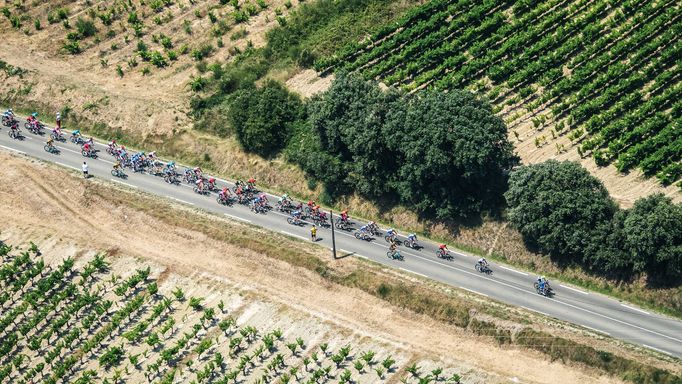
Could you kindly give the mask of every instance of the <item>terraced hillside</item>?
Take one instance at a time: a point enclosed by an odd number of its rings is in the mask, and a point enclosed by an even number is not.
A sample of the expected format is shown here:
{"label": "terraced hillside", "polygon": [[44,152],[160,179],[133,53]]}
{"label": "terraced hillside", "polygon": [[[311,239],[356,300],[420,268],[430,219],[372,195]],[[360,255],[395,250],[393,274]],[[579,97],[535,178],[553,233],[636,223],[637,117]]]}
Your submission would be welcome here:
{"label": "terraced hillside", "polygon": [[407,14],[399,21],[380,29],[364,41],[349,45],[331,57],[319,60],[314,64],[319,71],[359,71],[366,77],[379,79],[387,84],[414,90],[425,87],[444,89],[468,88],[488,97],[508,123],[518,146],[533,144],[538,153],[558,156],[574,148],[581,158],[592,156],[599,167],[613,163],[620,173],[639,168],[646,177],[656,176],[665,186],[677,182],[682,176],[682,103],[680,99],[682,88],[682,39],[682,9],[677,1],[630,0],[626,1],[591,0],[509,1],[433,0]]}

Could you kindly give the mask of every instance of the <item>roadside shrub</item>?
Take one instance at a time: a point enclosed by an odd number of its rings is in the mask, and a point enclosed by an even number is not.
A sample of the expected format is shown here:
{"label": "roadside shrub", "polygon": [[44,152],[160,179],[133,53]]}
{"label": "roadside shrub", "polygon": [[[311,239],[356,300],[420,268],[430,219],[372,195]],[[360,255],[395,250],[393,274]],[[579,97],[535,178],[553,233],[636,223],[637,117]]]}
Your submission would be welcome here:
{"label": "roadside shrub", "polygon": [[36,30],[41,30],[42,28],[41,23],[39,19],[35,19],[34,21],[34,25]]}
{"label": "roadside shrub", "polygon": [[9,19],[11,14],[11,12],[8,7],[2,7],[0,10],[0,11],[5,17]]}
{"label": "roadside shrub", "polygon": [[285,147],[289,138],[292,128],[292,124],[302,116],[303,104],[297,95],[291,93],[280,83],[270,80],[265,83],[262,87],[258,88],[245,89],[237,92],[231,100],[228,117],[236,132],[238,141],[246,151],[256,153],[264,157],[272,157]]}
{"label": "roadside shrub", "polygon": [[526,243],[532,247],[550,255],[559,260],[581,262],[590,240],[595,233],[595,229],[611,220],[617,208],[603,184],[577,163],[550,160],[542,163],[522,167],[512,172],[509,183],[509,188],[505,195],[509,207],[508,219],[522,234]]}

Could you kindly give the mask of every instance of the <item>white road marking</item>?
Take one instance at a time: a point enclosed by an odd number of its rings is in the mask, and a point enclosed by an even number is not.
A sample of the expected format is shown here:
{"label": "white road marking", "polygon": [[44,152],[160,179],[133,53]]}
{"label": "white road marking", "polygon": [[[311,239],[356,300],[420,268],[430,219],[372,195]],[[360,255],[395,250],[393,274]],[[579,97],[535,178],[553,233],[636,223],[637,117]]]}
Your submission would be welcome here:
{"label": "white road marking", "polygon": [[168,195],[167,197],[169,198],[185,204],[194,205],[195,205],[194,203],[179,199]]}
{"label": "white road marking", "polygon": [[0,145],[0,147],[4,148],[8,150],[13,151],[18,153],[23,154],[25,155],[26,153],[22,151],[9,147],[2,145]]}
{"label": "white road marking", "polygon": [[400,269],[409,273],[414,274],[421,276],[425,278],[429,278],[428,276],[424,275],[424,274],[409,270],[405,268],[400,267],[399,269]]}
{"label": "white road marking", "polygon": [[70,168],[78,171],[83,171],[80,169],[75,167],[59,162],[55,162],[55,163],[64,167]]}
{"label": "white road marking", "polygon": [[630,306],[623,304],[620,305],[622,306],[635,311],[649,315],[650,315],[650,313],[640,309]]}
{"label": "white road marking", "polygon": [[561,287],[580,293],[586,295],[590,294],[589,293],[572,287],[564,285],[560,285]]}
{"label": "white road marking", "polygon": [[599,333],[605,334],[609,336],[611,334],[605,331],[599,330],[595,328],[590,327],[585,325],[583,325],[583,327]]}
{"label": "white road marking", "polygon": [[128,183],[124,182],[123,181],[112,178],[110,180],[117,183],[122,184],[135,189],[138,189],[138,187]]}
{"label": "white road marking", "polygon": [[490,297],[487,294],[481,293],[474,290],[473,290],[463,287],[460,286],[461,289],[474,293],[480,295],[487,297]]}
{"label": "white road marking", "polygon": [[300,239],[305,240],[307,241],[308,239],[302,236],[290,233],[286,231],[282,230],[280,232],[289,236],[295,237]]}
{"label": "white road marking", "polygon": [[[680,339],[670,336],[642,327],[608,316],[604,315],[600,313],[548,297],[543,297],[546,299],[562,305],[570,307],[583,312],[631,327],[652,334],[671,340],[682,343],[682,339]],[[468,271],[446,264],[414,254],[409,254],[413,256],[441,266],[446,268],[450,268],[473,276],[479,276],[479,278],[486,279],[492,283],[499,284],[524,293],[526,294],[535,295],[535,293],[527,289],[523,289],[519,287],[481,275],[480,276],[472,272]],[[535,311],[550,316],[550,315],[539,311]]]}
{"label": "white road marking", "polygon": [[645,347],[659,352],[663,353],[667,355],[674,356],[669,352],[665,351],[655,347],[647,345],[648,344],[641,344]]}
{"label": "white road marking", "polygon": [[82,152],[77,151],[63,147],[59,146],[61,147],[57,147],[61,150],[64,150],[70,152],[78,154],[81,154],[82,156]]}
{"label": "white road marking", "polygon": [[226,213],[224,213],[224,215],[232,218],[238,220],[250,223],[253,221],[246,219],[236,216]]}
{"label": "white road marking", "polygon": [[113,165],[114,163],[110,161],[102,159],[98,157],[97,160],[104,161],[102,162],[108,163]]}
{"label": "white road marking", "polygon": [[528,276],[528,273],[523,272],[510,268],[500,265],[499,266],[500,268],[513,272],[526,276]]}

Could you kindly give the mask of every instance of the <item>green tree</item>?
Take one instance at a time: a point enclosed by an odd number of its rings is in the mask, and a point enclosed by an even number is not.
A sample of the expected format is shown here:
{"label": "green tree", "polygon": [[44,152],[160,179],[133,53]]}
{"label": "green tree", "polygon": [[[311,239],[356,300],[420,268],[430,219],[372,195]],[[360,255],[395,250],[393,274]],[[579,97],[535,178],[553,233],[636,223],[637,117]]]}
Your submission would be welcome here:
{"label": "green tree", "polygon": [[679,282],[682,275],[682,205],[673,203],[671,199],[661,194],[655,194],[644,198],[638,199],[632,209],[628,210],[623,226],[624,236],[624,246],[628,253],[635,272],[647,272],[651,282],[662,283],[667,280],[675,279],[669,283]]}
{"label": "green tree", "polygon": [[612,219],[617,208],[603,184],[577,163],[551,160],[538,164],[522,167],[512,172],[509,182],[509,188],[505,195],[509,208],[508,217],[510,222],[519,229],[527,243],[561,261],[582,261],[591,239],[597,229],[605,225]]}
{"label": "green tree", "polygon": [[346,185],[366,196],[374,198],[383,196],[390,191],[388,180],[397,169],[394,155],[390,152],[382,135],[382,130],[386,123],[386,117],[388,113],[400,99],[400,94],[395,91],[382,92],[374,83],[368,82],[356,75],[349,75],[340,73],[329,88],[322,96],[313,98],[308,106],[308,121],[320,144],[321,153],[326,153],[334,157],[332,164],[343,165],[335,176],[324,169],[328,166],[328,158],[311,168],[312,174],[328,184],[334,184],[334,189],[343,190]]}
{"label": "green tree", "polygon": [[245,150],[258,154],[264,157],[271,157],[275,155],[286,145],[292,131],[292,126],[301,118],[303,111],[303,104],[298,96],[289,92],[284,86],[277,82],[269,80],[261,88],[246,88],[235,93],[230,103],[229,112],[229,120],[237,135],[238,140]]}
{"label": "green tree", "polygon": [[454,216],[466,216],[477,213],[486,207],[500,206],[506,179],[504,170],[509,169],[518,161],[513,152],[513,146],[507,139],[507,129],[502,120],[493,114],[490,106],[476,99],[474,95],[466,91],[453,91],[446,93],[434,91],[425,91],[406,98],[404,103],[390,112],[382,134],[393,154],[390,160],[400,165],[393,184],[403,203],[413,207],[422,214],[444,220],[450,219]]}

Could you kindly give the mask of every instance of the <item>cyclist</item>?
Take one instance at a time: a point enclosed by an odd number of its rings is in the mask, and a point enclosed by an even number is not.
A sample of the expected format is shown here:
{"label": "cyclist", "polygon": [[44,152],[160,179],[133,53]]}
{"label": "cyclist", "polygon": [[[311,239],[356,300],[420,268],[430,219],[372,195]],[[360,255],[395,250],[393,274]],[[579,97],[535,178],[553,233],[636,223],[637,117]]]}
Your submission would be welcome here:
{"label": "cyclist", "polygon": [[53,141],[54,141],[51,137],[49,138],[48,139],[46,143],[48,147],[53,148],[54,148]]}
{"label": "cyclist", "polygon": [[391,228],[387,230],[386,235],[389,239],[391,242],[395,242],[395,240],[397,236],[397,232],[392,228]]}
{"label": "cyclist", "polygon": [[439,247],[439,251],[441,256],[445,256],[449,251],[446,244],[440,244]]}
{"label": "cyclist", "polygon": [[90,142],[85,142],[82,147],[83,151],[85,151],[89,156],[91,153],[91,146]]}
{"label": "cyclist", "polygon": [[293,218],[295,223],[297,224],[300,222],[301,218],[301,211],[297,210],[296,210],[292,212],[292,218]]}
{"label": "cyclist", "polygon": [[341,217],[342,222],[347,222],[348,220],[348,215],[347,210],[343,210],[340,215]]}
{"label": "cyclist", "polygon": [[482,271],[488,268],[488,261],[483,257],[481,257],[478,261],[477,263],[480,268]]}
{"label": "cyclist", "polygon": [[215,188],[215,184],[216,180],[214,177],[209,177],[208,182],[208,188],[212,190],[213,189]]}
{"label": "cyclist", "polygon": [[199,193],[203,193],[204,189],[204,185],[203,180],[204,179],[200,178],[195,181],[195,183],[196,185]]}
{"label": "cyclist", "polygon": [[410,233],[407,237],[407,241],[413,244],[416,244],[417,240],[417,238],[416,234],[412,233]]}
{"label": "cyclist", "polygon": [[6,118],[10,120],[14,120],[15,118],[13,111],[10,107],[9,109],[4,112],[3,115]]}
{"label": "cyclist", "polygon": [[200,167],[195,167],[193,170],[193,171],[195,175],[198,179],[201,179],[202,171]]}
{"label": "cyclist", "polygon": [[219,198],[224,201],[226,201],[230,196],[230,192],[229,190],[225,185],[219,193]]}
{"label": "cyclist", "polygon": [[369,229],[367,225],[364,225],[360,227],[359,231],[363,238],[366,238],[370,236],[369,231]]}

